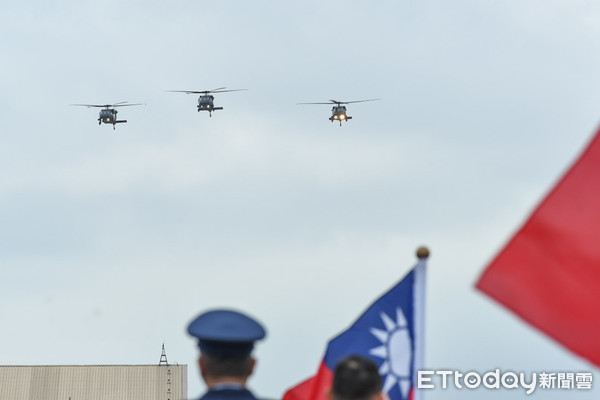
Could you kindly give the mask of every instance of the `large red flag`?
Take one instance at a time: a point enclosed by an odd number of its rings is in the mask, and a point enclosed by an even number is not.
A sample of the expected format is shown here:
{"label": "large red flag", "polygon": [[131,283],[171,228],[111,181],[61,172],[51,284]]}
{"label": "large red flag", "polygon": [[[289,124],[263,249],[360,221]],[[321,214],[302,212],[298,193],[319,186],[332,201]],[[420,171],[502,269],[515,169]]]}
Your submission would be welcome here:
{"label": "large red flag", "polygon": [[600,366],[600,131],[598,131],[582,154],[534,211],[526,222],[484,271],[476,285],[479,289],[514,312],[527,322],[544,332],[575,353]]}

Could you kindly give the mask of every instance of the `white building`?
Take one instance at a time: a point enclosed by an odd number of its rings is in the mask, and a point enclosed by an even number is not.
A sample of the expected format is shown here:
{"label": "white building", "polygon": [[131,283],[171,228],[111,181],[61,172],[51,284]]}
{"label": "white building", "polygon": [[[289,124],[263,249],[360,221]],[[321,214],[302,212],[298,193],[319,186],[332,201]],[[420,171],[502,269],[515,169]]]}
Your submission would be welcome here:
{"label": "white building", "polygon": [[187,400],[187,365],[170,365],[164,362],[158,365],[82,365],[48,366],[0,366],[0,399],[14,400]]}

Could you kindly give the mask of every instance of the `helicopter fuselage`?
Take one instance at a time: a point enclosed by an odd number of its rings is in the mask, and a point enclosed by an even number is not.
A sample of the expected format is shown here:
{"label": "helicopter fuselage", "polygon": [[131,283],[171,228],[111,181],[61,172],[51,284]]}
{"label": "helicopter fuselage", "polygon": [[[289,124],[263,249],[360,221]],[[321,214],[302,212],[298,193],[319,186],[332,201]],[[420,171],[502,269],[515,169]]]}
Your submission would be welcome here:
{"label": "helicopter fuselage", "polygon": [[339,121],[341,127],[342,125],[342,121],[346,121],[352,119],[352,117],[347,115],[347,107],[343,104],[357,103],[371,101],[380,100],[378,99],[371,99],[348,101],[342,101],[331,99],[330,98],[329,102],[322,102],[300,103],[296,104],[333,104],[331,112],[332,113],[329,119],[331,122],[335,121]]}
{"label": "helicopter fuselage", "polygon": [[216,88],[216,89],[200,91],[182,90],[169,90],[169,92],[180,92],[188,94],[200,94],[198,99],[197,110],[198,112],[203,111],[208,111],[210,116],[212,116],[212,112],[218,110],[222,110],[224,107],[214,107],[214,98],[213,93],[221,93],[238,91],[247,90],[245,89],[227,89],[227,91],[225,87]]}
{"label": "helicopter fuselage", "polygon": [[126,101],[116,103],[112,104],[71,104],[71,106],[81,106],[91,108],[100,108],[98,119],[99,126],[103,123],[113,125],[114,130],[117,123],[126,123],[128,120],[118,120],[117,117],[118,112],[114,109],[118,107],[134,106],[145,105],[142,103],[135,103],[133,104]]}
{"label": "helicopter fuselage", "polygon": [[118,123],[125,123],[128,121],[126,120],[117,120],[117,115],[118,111],[114,109],[107,108],[100,110],[98,121],[100,126],[101,123],[109,124],[113,124],[113,129],[115,129],[115,125]]}
{"label": "helicopter fuselage", "polygon": [[332,107],[332,115],[329,119],[333,122],[335,120],[340,122],[340,127],[342,123],[342,121],[348,120],[353,118],[352,117],[347,115],[347,111],[346,106],[338,105],[336,105]]}
{"label": "helicopter fuselage", "polygon": [[212,112],[216,110],[221,110],[224,108],[222,107],[215,107],[214,104],[214,96],[209,94],[205,94],[207,95],[203,95],[199,96],[198,101],[198,112],[203,111],[207,111],[209,112],[209,116],[212,116]]}

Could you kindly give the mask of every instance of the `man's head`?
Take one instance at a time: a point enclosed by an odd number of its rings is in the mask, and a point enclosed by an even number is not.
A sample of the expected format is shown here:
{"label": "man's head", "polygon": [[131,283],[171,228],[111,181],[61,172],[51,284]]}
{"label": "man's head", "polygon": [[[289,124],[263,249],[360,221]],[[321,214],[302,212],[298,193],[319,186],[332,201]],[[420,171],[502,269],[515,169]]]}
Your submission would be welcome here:
{"label": "man's head", "polygon": [[201,352],[199,360],[199,365],[202,376],[209,387],[215,384],[224,382],[244,384],[246,380],[253,370],[256,361],[250,356],[254,346],[254,342],[265,337],[266,332],[260,323],[246,315],[236,311],[228,310],[213,310],[200,315],[191,322],[188,327],[188,333],[198,339],[198,346]]}
{"label": "man's head", "polygon": [[230,356],[214,355],[202,353],[198,361],[201,374],[204,379],[207,383],[225,381],[233,381],[245,384],[248,377],[252,374],[256,361],[251,355],[243,356]]}
{"label": "man's head", "polygon": [[377,367],[374,362],[366,358],[356,355],[352,355],[344,358],[338,363],[335,369],[332,388],[330,394],[330,400],[373,400],[382,398],[382,381]]}

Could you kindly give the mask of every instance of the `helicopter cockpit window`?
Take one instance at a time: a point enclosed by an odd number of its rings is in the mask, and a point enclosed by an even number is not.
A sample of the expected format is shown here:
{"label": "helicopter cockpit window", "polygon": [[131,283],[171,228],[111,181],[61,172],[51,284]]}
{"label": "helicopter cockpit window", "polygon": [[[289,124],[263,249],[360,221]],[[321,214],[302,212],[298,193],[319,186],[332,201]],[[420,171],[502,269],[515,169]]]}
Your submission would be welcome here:
{"label": "helicopter cockpit window", "polygon": [[100,111],[100,117],[104,119],[109,118],[111,118],[113,114],[112,111],[113,110],[107,110],[105,109]]}

